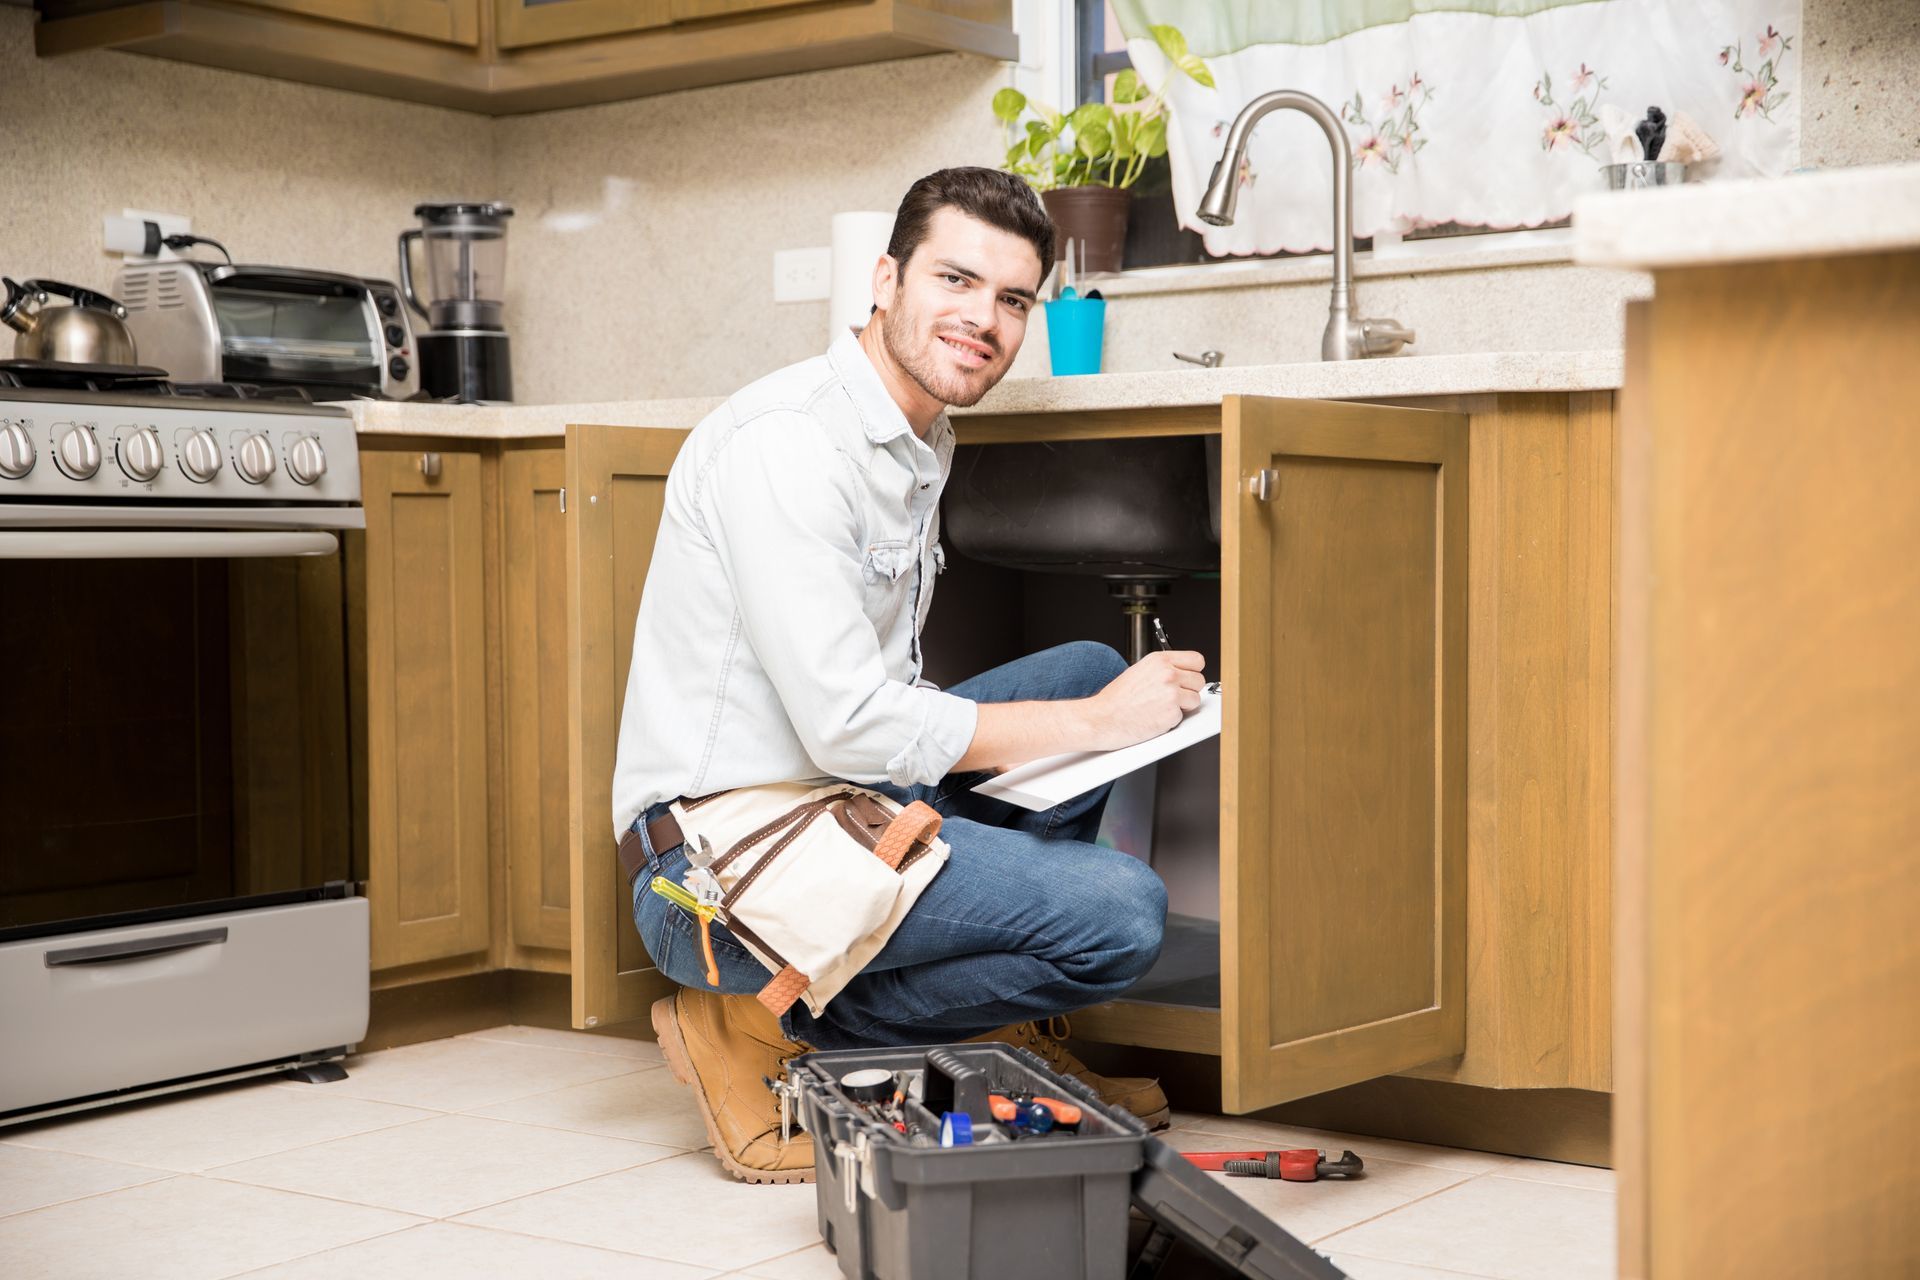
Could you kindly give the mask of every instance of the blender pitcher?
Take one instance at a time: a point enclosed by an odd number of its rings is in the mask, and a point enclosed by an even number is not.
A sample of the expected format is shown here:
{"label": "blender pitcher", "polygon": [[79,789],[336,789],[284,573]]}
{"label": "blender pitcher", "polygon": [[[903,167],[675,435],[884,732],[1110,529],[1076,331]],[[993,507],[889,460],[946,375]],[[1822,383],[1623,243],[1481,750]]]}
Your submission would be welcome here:
{"label": "blender pitcher", "polygon": [[[414,212],[423,226],[404,231],[399,238],[399,279],[408,304],[428,321],[429,328],[416,335],[421,363],[421,385],[428,397],[469,402],[510,400],[512,395],[508,340],[503,321],[506,218],[513,216],[511,207],[493,201],[416,205]],[[411,248],[415,239],[424,241],[429,301],[423,304],[415,290]]]}

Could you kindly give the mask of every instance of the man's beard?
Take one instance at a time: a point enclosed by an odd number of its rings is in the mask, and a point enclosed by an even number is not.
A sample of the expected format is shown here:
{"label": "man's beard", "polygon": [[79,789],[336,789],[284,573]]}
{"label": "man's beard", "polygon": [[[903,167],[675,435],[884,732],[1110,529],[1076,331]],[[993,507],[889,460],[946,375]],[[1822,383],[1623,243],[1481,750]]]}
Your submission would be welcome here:
{"label": "man's beard", "polygon": [[[891,356],[926,394],[945,405],[963,407],[974,405],[1000,380],[1001,373],[969,380],[953,369],[940,367],[940,353],[932,346],[941,342],[939,337],[930,335],[927,348],[916,350],[912,345],[917,318],[900,307],[882,313],[881,336]],[[996,344],[986,343],[995,347],[994,360],[1001,356]],[[987,374],[991,366],[983,366],[980,374]]]}

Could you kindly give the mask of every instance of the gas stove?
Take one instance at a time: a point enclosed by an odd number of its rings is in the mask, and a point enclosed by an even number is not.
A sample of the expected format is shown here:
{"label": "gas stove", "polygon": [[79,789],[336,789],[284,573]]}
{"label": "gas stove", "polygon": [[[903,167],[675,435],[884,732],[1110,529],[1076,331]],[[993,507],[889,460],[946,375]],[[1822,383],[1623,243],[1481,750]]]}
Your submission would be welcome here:
{"label": "gas stove", "polygon": [[[320,554],[336,545],[330,531],[363,526],[355,429],[344,409],[310,403],[301,392],[230,384],[184,385],[168,382],[160,370],[0,361],[0,558],[134,556]],[[282,537],[234,536],[248,531],[278,531]],[[125,531],[109,539],[88,531]],[[74,530],[73,536],[28,532]]]}

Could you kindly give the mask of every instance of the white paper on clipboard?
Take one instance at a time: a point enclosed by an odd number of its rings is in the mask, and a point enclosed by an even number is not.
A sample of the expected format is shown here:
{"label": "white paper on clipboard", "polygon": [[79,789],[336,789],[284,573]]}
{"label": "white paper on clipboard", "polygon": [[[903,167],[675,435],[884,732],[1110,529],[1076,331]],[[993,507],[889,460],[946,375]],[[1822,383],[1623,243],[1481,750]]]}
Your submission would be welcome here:
{"label": "white paper on clipboard", "polygon": [[1041,758],[1009,769],[976,785],[972,790],[1034,811],[1045,810],[1220,733],[1222,724],[1221,693],[1211,688],[1201,695],[1201,704],[1166,733],[1131,746],[1104,752],[1073,752]]}

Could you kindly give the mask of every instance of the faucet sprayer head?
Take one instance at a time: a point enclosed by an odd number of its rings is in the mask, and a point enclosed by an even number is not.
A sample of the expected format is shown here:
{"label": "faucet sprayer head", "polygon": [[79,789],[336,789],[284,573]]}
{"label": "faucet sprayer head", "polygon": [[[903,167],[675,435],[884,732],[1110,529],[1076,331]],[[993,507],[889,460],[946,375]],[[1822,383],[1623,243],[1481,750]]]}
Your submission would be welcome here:
{"label": "faucet sprayer head", "polygon": [[1238,171],[1241,159],[1238,149],[1230,149],[1213,168],[1207,189],[1197,209],[1197,215],[1202,221],[1215,226],[1228,226],[1234,223],[1237,194],[1237,184],[1234,179]]}

